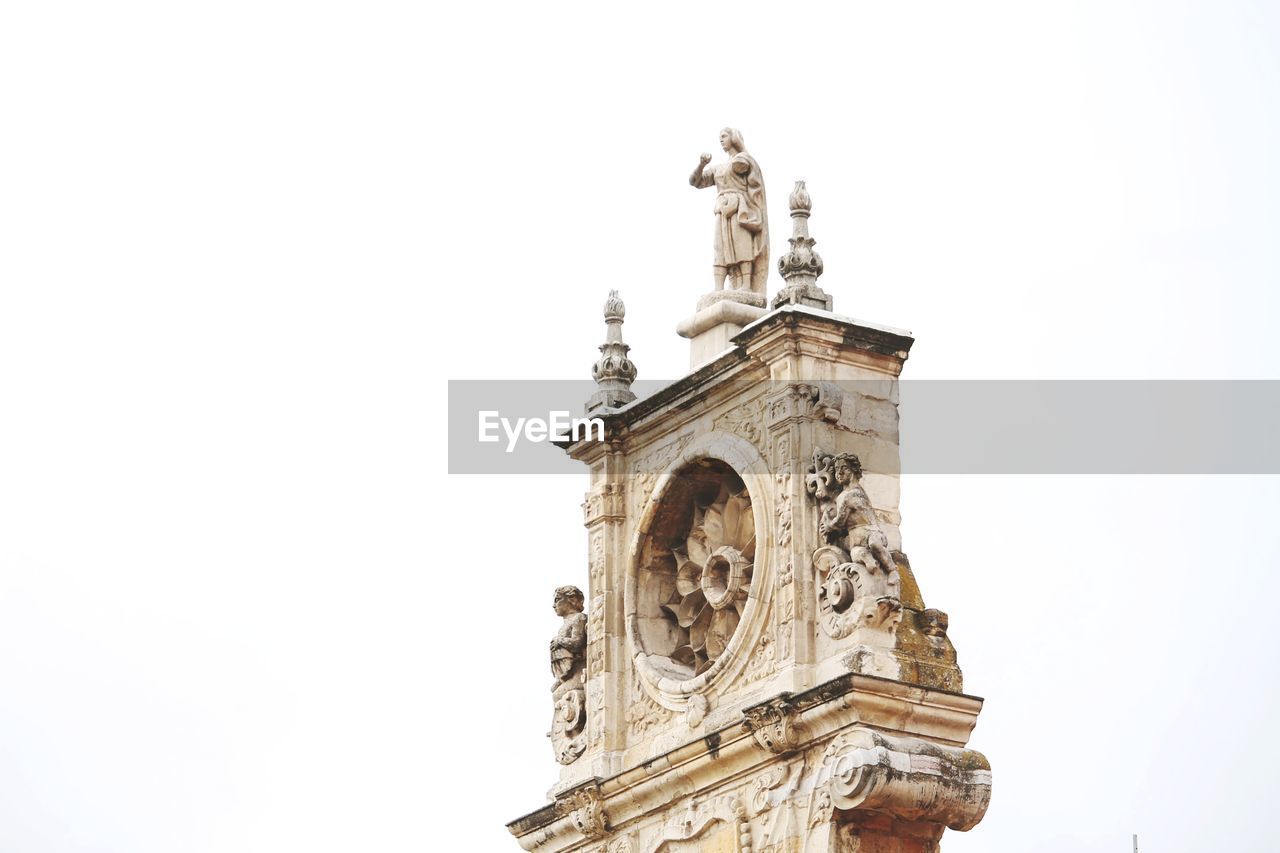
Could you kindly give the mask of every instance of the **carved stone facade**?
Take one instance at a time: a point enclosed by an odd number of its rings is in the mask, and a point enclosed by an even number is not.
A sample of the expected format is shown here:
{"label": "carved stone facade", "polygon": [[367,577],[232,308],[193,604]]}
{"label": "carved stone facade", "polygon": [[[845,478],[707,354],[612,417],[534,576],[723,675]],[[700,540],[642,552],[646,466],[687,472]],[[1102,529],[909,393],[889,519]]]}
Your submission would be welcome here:
{"label": "carved stone facade", "polygon": [[679,851],[874,851],[878,853],[934,852],[945,829],[968,830],[981,819],[990,797],[990,769],[982,755],[965,748],[983,701],[965,694],[944,612],[926,607],[900,538],[897,381],[912,340],[904,333],[847,320],[803,304],[787,302],[734,336],[731,348],[672,386],[616,409],[604,409],[605,440],[581,439],[565,448],[591,471],[585,507],[587,591],[579,671],[582,729],[565,728],[561,773],[548,805],[508,825],[524,849],[599,853]]}

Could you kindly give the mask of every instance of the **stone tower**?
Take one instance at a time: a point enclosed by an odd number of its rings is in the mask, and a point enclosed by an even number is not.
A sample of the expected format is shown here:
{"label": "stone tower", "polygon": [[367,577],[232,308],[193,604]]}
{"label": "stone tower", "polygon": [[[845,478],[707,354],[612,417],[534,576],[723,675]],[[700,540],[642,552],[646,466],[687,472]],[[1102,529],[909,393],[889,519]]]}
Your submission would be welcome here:
{"label": "stone tower", "polygon": [[[606,423],[606,439],[569,442],[564,448],[591,471],[584,518],[588,533],[588,591],[561,587],[554,598],[565,624],[552,642],[552,746],[561,770],[548,804],[507,825],[524,850],[659,853],[678,851],[924,853],[937,850],[944,829],[969,830],[981,820],[990,798],[991,770],[982,754],[965,748],[983,701],[965,693],[943,612],[927,608],[900,542],[897,382],[913,340],[907,333],[838,316],[816,282],[823,269],[808,230],[811,199],[801,183],[791,196],[792,248],[778,260],[785,283],[766,313],[749,258],[725,291],[717,268],[715,290],[679,330],[692,340],[694,367],[686,377],[643,399],[631,399],[629,386],[636,373],[621,338],[622,300],[609,296],[607,342],[594,372],[601,388],[589,408]],[[741,135],[735,133],[738,150],[713,180],[696,171],[694,186],[716,185],[718,218],[736,185],[722,174],[740,156]],[[717,241],[737,239],[719,219]]]}

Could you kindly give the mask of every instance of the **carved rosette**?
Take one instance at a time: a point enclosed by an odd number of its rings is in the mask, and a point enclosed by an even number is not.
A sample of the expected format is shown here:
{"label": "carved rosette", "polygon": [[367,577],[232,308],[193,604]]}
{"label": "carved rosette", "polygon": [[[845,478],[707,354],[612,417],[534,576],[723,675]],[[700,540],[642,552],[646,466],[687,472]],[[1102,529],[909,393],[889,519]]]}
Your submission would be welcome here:
{"label": "carved rosette", "polygon": [[686,679],[706,672],[725,651],[738,626],[747,603],[753,581],[756,544],[754,515],[751,498],[744,483],[726,464],[709,461],[702,465],[689,466],[677,475],[656,516],[644,554],[646,559],[640,570],[640,638],[646,651],[675,677]]}
{"label": "carved rosette", "polygon": [[819,536],[827,542],[812,553],[811,564],[815,577],[818,620],[824,632],[834,639],[844,638],[861,628],[889,633],[890,639],[902,617],[900,576],[874,512],[858,481],[861,472],[857,457],[849,453],[835,457],[817,449],[805,477],[806,490],[819,507]]}

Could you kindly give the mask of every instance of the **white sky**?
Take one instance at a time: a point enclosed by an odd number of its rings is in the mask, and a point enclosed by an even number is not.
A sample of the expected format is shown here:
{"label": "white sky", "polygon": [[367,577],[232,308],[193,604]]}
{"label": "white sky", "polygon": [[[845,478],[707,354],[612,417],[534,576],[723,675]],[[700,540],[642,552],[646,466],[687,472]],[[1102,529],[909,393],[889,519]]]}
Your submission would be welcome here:
{"label": "white sky", "polygon": [[[1280,378],[1277,227],[1280,223],[1280,15],[1273,4],[1233,2],[770,5],[257,3],[14,3],[0,9],[0,639],[0,851],[517,850],[502,824],[540,805],[556,771],[546,739],[551,589],[586,578],[578,478],[446,476],[445,383],[448,378],[582,378],[598,353],[603,295],[616,286],[627,301],[626,337],[643,378],[677,378],[688,354],[673,328],[710,284],[710,196],[687,187],[686,176],[726,123],[741,128],[769,186],[775,259],[782,250],[790,182],[804,177],[815,201],[812,225],[838,311],[915,332],[907,378]],[[1263,723],[1275,715],[1279,478],[910,477],[903,484],[904,542],[929,604],[948,611],[968,690],[988,698],[972,743],[992,760],[996,789],[984,824],[944,841],[948,852],[1126,850],[1137,831],[1144,851],[1273,850],[1268,814],[1280,748]]]}

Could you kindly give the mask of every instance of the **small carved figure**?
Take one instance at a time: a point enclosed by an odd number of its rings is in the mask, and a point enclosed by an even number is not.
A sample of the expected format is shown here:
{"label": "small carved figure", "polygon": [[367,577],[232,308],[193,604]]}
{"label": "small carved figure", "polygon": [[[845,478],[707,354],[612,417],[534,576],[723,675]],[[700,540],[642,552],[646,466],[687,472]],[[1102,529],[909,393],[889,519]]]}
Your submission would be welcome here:
{"label": "small carved figure", "polygon": [[705,153],[700,155],[699,162],[689,180],[694,188],[716,187],[714,246],[714,273],[715,291],[723,290],[726,277],[730,277],[734,290],[765,294],[768,271],[769,241],[765,192],[762,174],[758,164],[746,151],[741,133],[735,129],[725,127],[720,134],[720,144],[730,159],[707,170],[712,155]]}
{"label": "small carved figure", "polygon": [[816,448],[805,478],[806,489],[818,505],[818,532],[824,543],[812,553],[819,622],[827,635],[839,640],[860,627],[893,632],[901,618],[900,579],[896,564],[889,550],[887,537],[879,524],[869,498],[859,482],[862,473],[859,459],[849,452],[831,456]]}
{"label": "small carved figure", "polygon": [[584,613],[584,595],[576,586],[564,586],[555,590],[554,607],[556,614],[564,619],[561,627],[550,643],[551,670],[556,680],[554,689],[577,675],[580,682],[585,659],[587,617]]}
{"label": "small carved figure", "polygon": [[832,457],[832,471],[834,479],[840,490],[833,503],[824,508],[819,523],[819,534],[830,542],[841,544],[850,555],[860,546],[870,551],[883,571],[888,575],[897,569],[889,551],[887,538],[876,519],[874,510],[866,493],[859,482],[862,472],[860,462],[854,454],[842,453]]}
{"label": "small carved figure", "polygon": [[556,679],[552,688],[554,709],[552,727],[549,733],[558,763],[570,764],[582,754],[586,746],[586,699],[584,685],[585,651],[587,643],[587,616],[583,613],[584,599],[582,592],[575,586],[564,586],[555,590],[554,605],[555,611],[563,620],[562,626],[550,643],[551,670]]}

